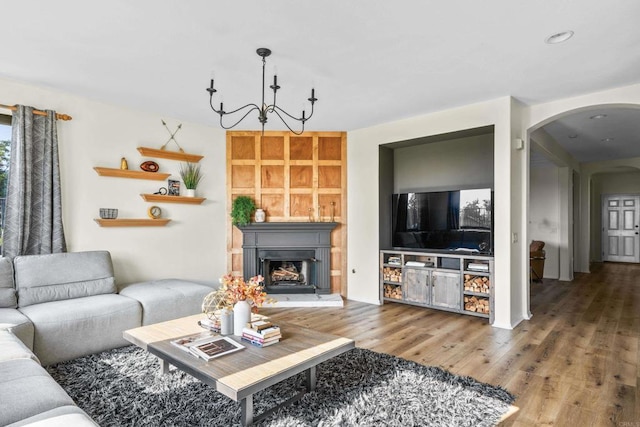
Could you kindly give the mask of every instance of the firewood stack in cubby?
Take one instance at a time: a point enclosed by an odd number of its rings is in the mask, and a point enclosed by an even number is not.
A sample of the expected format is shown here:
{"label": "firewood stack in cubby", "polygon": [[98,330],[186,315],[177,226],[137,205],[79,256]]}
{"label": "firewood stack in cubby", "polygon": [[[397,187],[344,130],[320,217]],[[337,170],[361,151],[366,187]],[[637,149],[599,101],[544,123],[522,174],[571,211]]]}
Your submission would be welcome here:
{"label": "firewood stack in cubby", "polygon": [[384,267],[383,270],[383,280],[386,281],[397,282],[401,282],[402,278],[402,270],[399,268],[388,267]]}
{"label": "firewood stack in cubby", "polygon": [[467,311],[488,314],[490,313],[489,299],[480,297],[466,295],[464,298],[464,309]]}
{"label": "firewood stack in cubby", "polygon": [[477,276],[466,274],[464,276],[464,290],[467,291],[481,293],[490,293],[490,278],[485,276]]}
{"label": "firewood stack in cubby", "polygon": [[402,299],[402,290],[401,286],[397,286],[386,284],[385,284],[383,288],[384,292],[383,293],[385,298]]}

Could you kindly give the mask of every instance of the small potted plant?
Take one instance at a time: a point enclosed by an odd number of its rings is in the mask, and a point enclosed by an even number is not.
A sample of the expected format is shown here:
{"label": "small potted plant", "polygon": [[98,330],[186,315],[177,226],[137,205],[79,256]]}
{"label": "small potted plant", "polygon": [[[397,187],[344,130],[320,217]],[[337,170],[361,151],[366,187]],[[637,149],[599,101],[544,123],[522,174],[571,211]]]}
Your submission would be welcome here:
{"label": "small potted plant", "polygon": [[255,202],[250,197],[246,196],[240,195],[233,201],[232,208],[230,215],[232,219],[232,224],[236,226],[240,226],[250,224],[251,216],[256,209]]}
{"label": "small potted plant", "polygon": [[180,175],[183,181],[186,188],[185,196],[189,197],[195,197],[195,191],[199,183],[203,176],[200,169],[200,165],[198,164],[188,162],[185,164],[181,164],[180,169]]}

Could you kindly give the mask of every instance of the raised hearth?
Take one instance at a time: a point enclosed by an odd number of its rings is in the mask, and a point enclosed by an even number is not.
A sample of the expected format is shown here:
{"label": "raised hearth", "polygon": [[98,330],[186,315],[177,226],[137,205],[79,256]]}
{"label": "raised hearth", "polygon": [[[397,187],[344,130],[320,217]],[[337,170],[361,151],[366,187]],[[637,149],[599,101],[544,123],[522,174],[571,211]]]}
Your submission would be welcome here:
{"label": "raised hearth", "polygon": [[307,293],[330,294],[330,267],[331,231],[336,227],[337,223],[324,222],[304,223],[288,222],[290,223],[254,223],[239,227],[243,234],[243,276],[246,278],[255,276],[259,274],[265,277],[265,287],[268,293]]}

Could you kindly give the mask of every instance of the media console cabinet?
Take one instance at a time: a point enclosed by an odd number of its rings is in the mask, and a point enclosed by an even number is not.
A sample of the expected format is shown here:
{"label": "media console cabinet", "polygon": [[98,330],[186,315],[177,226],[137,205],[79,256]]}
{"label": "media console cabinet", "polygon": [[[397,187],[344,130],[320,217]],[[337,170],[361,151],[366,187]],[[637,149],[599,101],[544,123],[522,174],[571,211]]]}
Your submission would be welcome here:
{"label": "media console cabinet", "polygon": [[401,250],[380,250],[380,301],[385,302],[398,302],[487,318],[493,323],[494,308],[493,285],[494,259],[490,256],[449,253],[417,252]]}

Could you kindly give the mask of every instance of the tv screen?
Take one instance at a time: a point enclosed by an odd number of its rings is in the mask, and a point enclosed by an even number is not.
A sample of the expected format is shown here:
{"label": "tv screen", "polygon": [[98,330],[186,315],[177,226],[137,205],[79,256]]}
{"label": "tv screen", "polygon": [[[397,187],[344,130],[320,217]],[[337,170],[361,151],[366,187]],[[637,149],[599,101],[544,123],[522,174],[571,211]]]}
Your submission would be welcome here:
{"label": "tv screen", "polygon": [[493,225],[492,204],[492,189],[477,189],[431,192],[400,193],[393,195],[392,206],[392,246],[399,248],[415,248],[441,250],[466,251],[476,253],[489,254],[493,253],[492,240]]}

